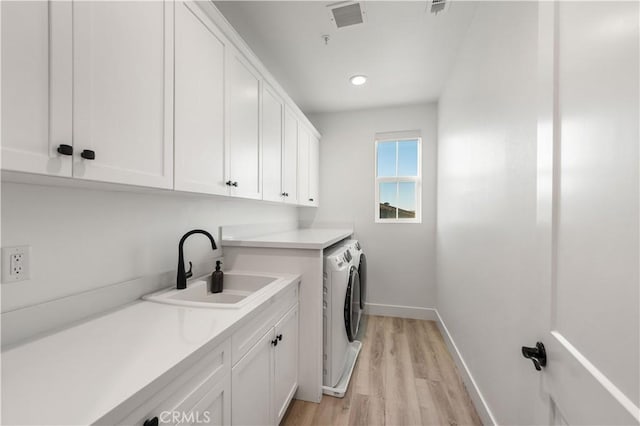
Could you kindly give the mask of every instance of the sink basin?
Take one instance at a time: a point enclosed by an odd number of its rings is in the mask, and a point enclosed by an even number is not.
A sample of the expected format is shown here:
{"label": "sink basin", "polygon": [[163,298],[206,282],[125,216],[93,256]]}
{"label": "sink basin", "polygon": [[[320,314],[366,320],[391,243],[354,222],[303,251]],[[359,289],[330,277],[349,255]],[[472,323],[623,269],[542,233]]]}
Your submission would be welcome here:
{"label": "sink basin", "polygon": [[245,305],[257,294],[279,278],[268,276],[243,274],[228,272],[224,272],[223,291],[219,293],[210,293],[211,275],[205,276],[188,283],[187,288],[183,290],[169,289],[144,296],[143,299],[148,301],[185,306],[216,308],[239,308]]}

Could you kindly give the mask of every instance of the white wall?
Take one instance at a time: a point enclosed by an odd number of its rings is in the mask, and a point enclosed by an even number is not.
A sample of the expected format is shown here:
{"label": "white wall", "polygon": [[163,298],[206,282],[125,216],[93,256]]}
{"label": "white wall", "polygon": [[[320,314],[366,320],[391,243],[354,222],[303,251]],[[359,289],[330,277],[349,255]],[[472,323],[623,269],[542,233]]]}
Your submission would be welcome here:
{"label": "white wall", "polygon": [[[139,193],[19,184],[2,182],[2,246],[31,245],[31,279],[23,282],[2,284],[2,313],[93,289],[142,277],[176,271],[178,258],[178,241],[184,233],[195,228],[202,228],[212,233],[217,240],[218,226],[235,224],[296,222],[298,216],[295,208],[250,201],[171,193]],[[194,235],[185,244],[185,261],[191,260],[194,264],[213,263],[213,258],[222,255],[221,249],[213,252],[206,236]],[[194,267],[195,274],[208,272]]]}
{"label": "white wall", "polygon": [[[435,308],[435,232],[437,108],[435,104],[422,105],[310,115],[310,119],[322,135],[320,161],[320,205],[317,210],[301,209],[301,221],[328,222],[350,222],[354,224],[356,236],[363,244],[368,263],[368,303],[423,308]],[[421,130],[423,140],[422,224],[376,224],[374,220],[375,194],[375,168],[374,135],[378,132],[400,131],[404,130]],[[396,314],[429,315],[423,309],[395,311]]]}
{"label": "white wall", "polygon": [[548,419],[536,417],[536,407],[545,402],[536,390],[540,379],[530,363],[519,355],[521,345],[533,346],[535,342],[529,321],[535,323],[537,314],[529,312],[530,307],[536,306],[535,295],[536,158],[537,6],[534,2],[486,2],[479,6],[439,104],[437,281],[438,285],[438,310],[498,424],[548,423]]}

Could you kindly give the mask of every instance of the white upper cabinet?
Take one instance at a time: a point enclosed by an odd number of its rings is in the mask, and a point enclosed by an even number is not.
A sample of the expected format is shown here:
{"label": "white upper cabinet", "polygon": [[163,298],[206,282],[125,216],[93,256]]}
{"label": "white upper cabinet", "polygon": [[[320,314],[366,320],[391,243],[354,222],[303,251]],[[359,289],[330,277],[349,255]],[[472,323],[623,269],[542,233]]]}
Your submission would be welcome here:
{"label": "white upper cabinet", "polygon": [[226,39],[194,3],[186,2],[176,2],[175,7],[175,181],[175,189],[180,190],[225,195],[230,191],[225,182],[224,164],[225,160],[224,141],[224,73]]}
{"label": "white upper cabinet", "polygon": [[150,1],[1,1],[2,170],[70,177],[87,180],[265,200],[312,206],[318,205],[318,134],[295,105],[211,2],[158,0]]}
{"label": "white upper cabinet", "polygon": [[309,144],[309,184],[308,197],[307,199],[310,205],[314,206],[318,206],[319,190],[319,139],[313,135],[310,135]]}
{"label": "white upper cabinet", "polygon": [[263,171],[262,179],[263,189],[262,199],[272,201],[281,201],[286,199],[286,193],[283,189],[282,181],[283,125],[284,105],[278,95],[265,83],[262,92],[262,125]]}
{"label": "white upper cabinet", "polygon": [[309,163],[310,141],[310,136],[308,132],[301,123],[298,126],[298,171],[297,175],[298,179],[297,183],[298,187],[298,204],[303,205],[309,205]]}
{"label": "white upper cabinet", "polygon": [[319,141],[305,126],[300,123],[298,127],[298,204],[305,206],[318,206],[319,171]]}
{"label": "white upper cabinet", "polygon": [[227,53],[226,91],[227,95],[226,133],[227,165],[227,183],[231,189],[231,195],[248,198],[260,199],[262,186],[261,181],[261,176],[260,105],[261,76],[258,72],[245,58],[241,53],[234,48],[229,48]]}
{"label": "white upper cabinet", "polygon": [[173,1],[131,2],[93,2],[78,1],[73,3],[73,135],[75,155],[73,175],[78,178],[153,187],[169,188],[173,187]]}
{"label": "white upper cabinet", "polygon": [[284,201],[295,205],[298,201],[298,184],[297,180],[298,160],[298,120],[289,108],[285,106],[284,119],[284,136],[282,162],[282,186],[283,192],[287,194]]}
{"label": "white upper cabinet", "polygon": [[[2,169],[16,171],[63,176],[71,176],[72,165],[71,106],[71,53],[70,30],[67,25],[71,12],[71,5],[62,2],[32,1],[0,1],[2,42],[1,50],[2,60],[1,80],[2,88]],[[59,145],[66,145],[61,147],[62,154],[57,152]]]}

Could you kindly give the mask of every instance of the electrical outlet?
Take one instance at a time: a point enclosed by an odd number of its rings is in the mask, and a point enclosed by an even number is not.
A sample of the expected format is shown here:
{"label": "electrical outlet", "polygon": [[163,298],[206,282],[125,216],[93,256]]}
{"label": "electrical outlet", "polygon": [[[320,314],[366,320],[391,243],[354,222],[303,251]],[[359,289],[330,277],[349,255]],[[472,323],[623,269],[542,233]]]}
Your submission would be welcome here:
{"label": "electrical outlet", "polygon": [[21,246],[17,247],[10,247],[2,248],[2,282],[5,283],[16,282],[30,279],[30,246]]}

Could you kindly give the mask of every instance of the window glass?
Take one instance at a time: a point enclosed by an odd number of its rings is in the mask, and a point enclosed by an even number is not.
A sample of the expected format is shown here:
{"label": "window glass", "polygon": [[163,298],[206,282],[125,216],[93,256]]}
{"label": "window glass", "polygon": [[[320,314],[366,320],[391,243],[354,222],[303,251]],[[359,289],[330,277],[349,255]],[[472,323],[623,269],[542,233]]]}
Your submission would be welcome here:
{"label": "window glass", "polygon": [[416,182],[398,182],[398,219],[412,219],[416,217]]}
{"label": "window glass", "polygon": [[383,142],[378,144],[377,167],[377,175],[380,177],[387,177],[396,176],[396,141],[392,142]]}
{"label": "window glass", "polygon": [[422,141],[420,137],[401,139],[376,140],[376,183],[375,218],[377,222],[398,223],[421,223],[421,145]]}
{"label": "window glass", "polygon": [[398,172],[397,176],[418,176],[418,140],[411,140],[409,141],[398,141]]}
{"label": "window glass", "polygon": [[379,215],[381,219],[395,219],[397,216],[397,182],[384,182],[379,184]]}

